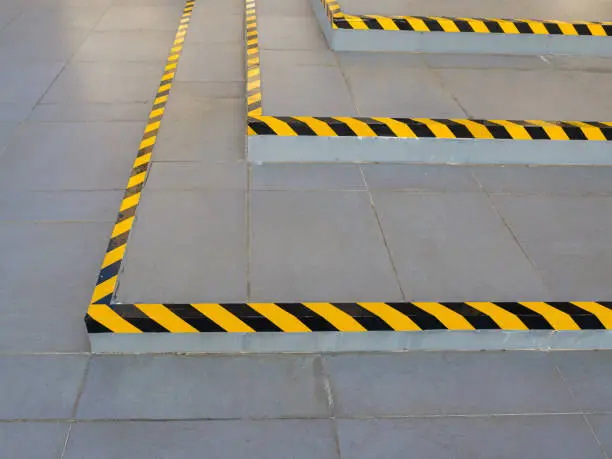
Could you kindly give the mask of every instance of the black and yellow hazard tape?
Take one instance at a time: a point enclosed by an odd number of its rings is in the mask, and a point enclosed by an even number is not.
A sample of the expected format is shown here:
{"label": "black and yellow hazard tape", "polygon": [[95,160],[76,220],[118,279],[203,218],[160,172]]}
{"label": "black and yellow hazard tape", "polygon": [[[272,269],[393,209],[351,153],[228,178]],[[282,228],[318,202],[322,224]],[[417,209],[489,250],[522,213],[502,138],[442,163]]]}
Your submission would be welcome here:
{"label": "black and yellow hazard tape", "polygon": [[[130,176],[108,246],[91,300],[92,307],[110,304],[118,282],[118,277],[126,250],[129,234],[134,224],[136,211],[147,175],[153,150],[177,67],[194,6],[196,0],[188,0],[185,4],[176,33],[152,107],[149,117]],[[88,314],[87,320],[91,320]]]}
{"label": "black and yellow hazard tape", "polygon": [[583,36],[596,36],[601,37],[612,36],[612,22],[564,21],[546,20],[454,17],[395,16],[365,15],[355,15],[343,13],[336,0],[321,0],[333,29],[374,30],[425,32],[447,32],[456,33],[461,32],[507,34],[556,35]]}
{"label": "black and yellow hazard tape", "polygon": [[207,304],[141,304],[91,305],[87,324],[89,333],[186,333],[231,332],[237,333],[272,332],[299,333],[336,331],[341,332],[451,330],[496,330],[517,331],[524,330],[612,330],[612,303],[586,302],[514,302],[476,302],[454,303],[423,302],[383,303],[364,302],[360,303],[289,303]]}
{"label": "black and yellow hazard tape", "polygon": [[333,137],[337,136],[407,138],[471,139],[547,140],[575,140],[608,141],[612,140],[612,122],[552,121],[528,120],[493,120],[457,119],[397,118],[313,117],[249,116],[248,131],[250,135],[303,136],[320,136]]}
{"label": "black and yellow hazard tape", "polygon": [[[612,303],[599,301],[575,302],[384,302],[334,303],[319,302],[279,303],[262,303],[122,304],[112,302],[135,214],[145,182],[152,153],[187,30],[195,0],[188,0],[186,4],[131,175],[85,320],[88,332],[92,334],[191,333],[221,332],[225,333],[282,332],[286,333],[451,330],[498,330],[517,331],[540,330],[612,330]],[[393,137],[414,138],[467,138],[575,140],[612,140],[612,123],[604,123],[485,120],[461,120],[319,117],[275,117],[262,115],[259,52],[254,0],[246,0],[248,135]],[[337,14],[338,8],[330,1],[330,15]]]}

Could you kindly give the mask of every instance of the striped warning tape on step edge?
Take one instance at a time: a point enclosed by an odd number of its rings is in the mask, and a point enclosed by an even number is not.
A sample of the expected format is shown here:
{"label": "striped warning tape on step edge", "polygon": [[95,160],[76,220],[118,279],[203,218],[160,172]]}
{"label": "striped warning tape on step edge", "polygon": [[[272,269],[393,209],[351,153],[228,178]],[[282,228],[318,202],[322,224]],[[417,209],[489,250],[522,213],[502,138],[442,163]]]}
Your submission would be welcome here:
{"label": "striped warning tape on step edge", "polygon": [[354,15],[343,13],[339,7],[333,9],[333,14],[329,15],[333,4],[338,5],[334,0],[321,0],[333,28],[361,30],[378,30],[401,31],[430,32],[462,32],[508,34],[564,35],[583,36],[612,36],[612,22],[566,21],[518,19],[451,17],[402,16]]}
{"label": "striped warning tape on step edge", "polygon": [[246,51],[247,73],[246,83],[247,105],[247,111],[248,115],[262,115],[261,71],[260,66],[260,57],[257,26],[255,0],[245,0],[246,40]]}
{"label": "striped warning tape on step edge", "polygon": [[612,329],[612,303],[592,302],[457,302],[449,303],[427,302],[379,303],[366,302],[362,303],[259,303],[237,304],[133,304],[91,305],[86,320],[88,333],[190,333],[213,332],[311,332],[335,331],[346,332],[446,330],[593,330]]}
{"label": "striped warning tape on step edge", "polygon": [[365,137],[422,138],[457,139],[501,139],[524,140],[573,140],[612,141],[612,122],[554,121],[528,120],[492,120],[458,119],[396,118],[311,117],[252,116],[248,120],[248,135],[258,135],[291,136],[324,136],[329,137],[342,136]]}
{"label": "striped warning tape on step edge", "polygon": [[121,265],[126,249],[128,238],[135,219],[135,215],[147,174],[158,132],[175,74],[194,6],[196,0],[188,0],[185,4],[174,39],[145,129],[136,158],[134,162],[119,211],[91,300],[91,304],[110,304],[117,285]]}

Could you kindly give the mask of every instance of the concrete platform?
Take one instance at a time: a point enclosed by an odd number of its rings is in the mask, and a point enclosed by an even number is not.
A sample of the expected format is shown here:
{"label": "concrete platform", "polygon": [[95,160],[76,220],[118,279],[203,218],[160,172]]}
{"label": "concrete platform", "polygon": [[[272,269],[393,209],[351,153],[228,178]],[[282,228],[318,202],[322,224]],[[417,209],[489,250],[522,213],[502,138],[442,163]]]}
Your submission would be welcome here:
{"label": "concrete platform", "polygon": [[[330,52],[327,48],[313,15],[304,7],[298,23],[295,16],[278,14],[275,24],[264,15],[260,22],[266,25],[249,43],[249,56],[257,56],[257,66],[248,71],[255,79],[247,84],[254,90],[248,97],[257,103],[257,112],[249,112],[248,159],[253,162],[397,162],[460,164],[518,164],[571,165],[612,164],[608,141],[612,140],[612,105],[607,100],[612,59],[544,55],[522,56],[462,54]],[[260,9],[265,12],[273,0],[259,0]],[[293,31],[294,38],[288,40],[289,30]]]}
{"label": "concrete platform", "polygon": [[[375,4],[358,0],[345,2],[333,0],[311,0],[313,8],[331,49],[338,51],[367,51],[457,53],[554,54],[612,56],[609,43],[612,35],[612,3],[598,0],[582,2],[576,7],[559,0],[555,2],[489,2],[479,0],[458,4],[449,0],[401,2],[388,0]],[[588,16],[595,18],[588,23]]]}

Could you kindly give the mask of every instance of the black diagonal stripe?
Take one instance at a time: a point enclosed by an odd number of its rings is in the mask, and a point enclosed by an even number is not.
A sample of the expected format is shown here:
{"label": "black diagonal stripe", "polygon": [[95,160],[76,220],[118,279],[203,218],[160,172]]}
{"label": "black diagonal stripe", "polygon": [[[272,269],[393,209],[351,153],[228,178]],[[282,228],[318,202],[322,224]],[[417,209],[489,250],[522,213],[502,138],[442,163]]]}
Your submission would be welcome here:
{"label": "black diagonal stripe", "polygon": [[121,222],[135,215],[137,206],[133,206],[129,208],[119,212],[117,217],[116,222],[117,223]]}
{"label": "black diagonal stripe", "polygon": [[349,315],[364,327],[367,331],[385,331],[394,330],[386,322],[379,317],[355,303],[333,303],[333,305]]}
{"label": "black diagonal stripe", "polygon": [[549,322],[541,315],[532,310],[525,307],[515,302],[495,302],[496,305],[519,317],[520,320],[531,330],[549,330],[553,329]]}
{"label": "black diagonal stripe", "polygon": [[137,158],[149,153],[152,153],[153,149],[153,146],[151,145],[140,149],[139,150],[137,154]]}
{"label": "black diagonal stripe", "polygon": [[[166,103],[167,102],[160,102],[162,103],[154,104],[151,110],[152,111],[157,110],[161,108],[165,107]],[[150,122],[154,120],[149,119],[149,123]]]}
{"label": "black diagonal stripe", "polygon": [[325,319],[312,311],[301,303],[276,303],[279,307],[294,316],[306,325],[311,331],[337,331],[337,328]]}
{"label": "black diagonal stripe", "polygon": [[303,136],[316,136],[317,134],[305,123],[301,121],[294,118],[289,118],[287,121],[290,126],[298,135]]}
{"label": "black diagonal stripe", "polygon": [[563,34],[558,24],[545,22],[547,23],[543,23],[544,26],[549,33],[549,34],[554,35],[561,35]]}
{"label": "black diagonal stripe", "polygon": [[316,118],[328,124],[329,127],[339,136],[357,136],[357,134],[345,123],[335,119],[328,117],[318,117]]}
{"label": "black diagonal stripe", "polygon": [[435,138],[435,135],[427,125],[421,122],[418,122],[410,118],[396,118],[397,121],[404,123],[410,127],[417,137],[428,138]]}
{"label": "black diagonal stripe", "polygon": [[147,171],[149,163],[145,163],[133,168],[130,175],[132,177],[140,174],[146,171]]}
{"label": "black diagonal stripe", "polygon": [[248,126],[252,129],[259,135],[276,135],[275,131],[266,123],[263,121],[256,119],[249,118],[248,122]]}
{"label": "black diagonal stripe", "polygon": [[532,34],[534,33],[531,27],[530,26],[527,22],[519,21],[514,21],[514,25],[515,25],[520,34]]}
{"label": "black diagonal stripe", "polygon": [[422,330],[438,330],[444,329],[448,328],[434,316],[417,307],[411,303],[386,303],[391,307],[403,314],[407,316],[417,324]]}
{"label": "black diagonal stripe", "polygon": [[226,332],[223,328],[203,314],[190,304],[174,304],[164,304],[169,310],[181,319],[186,322],[200,332]]}
{"label": "black diagonal stripe", "polygon": [[574,26],[576,30],[579,35],[592,35],[590,30],[588,26],[585,24],[574,24]]}
{"label": "black diagonal stripe", "polygon": [[[170,91],[170,89],[165,89],[165,90],[157,92],[155,98],[156,98],[164,96],[168,96]],[[160,87],[162,86],[161,84]],[[165,106],[165,103],[164,104]]]}
{"label": "black diagonal stripe", "polygon": [[474,32],[474,28],[470,25],[468,21],[464,20],[457,19],[453,21],[461,32]]}
{"label": "black diagonal stripe", "polygon": [[580,328],[585,330],[590,329],[605,329],[605,327],[597,317],[597,316],[584,309],[567,302],[548,302],[549,305],[566,313],[575,321]]}
{"label": "black diagonal stripe", "polygon": [[111,293],[93,303],[94,304],[103,304],[108,305],[111,303],[113,295],[113,293]]}
{"label": "black diagonal stripe", "polygon": [[426,26],[430,31],[435,32],[443,32],[444,30],[441,25],[437,20],[429,18],[423,18],[423,20]]}
{"label": "black diagonal stripe", "polygon": [[116,248],[126,244],[129,235],[129,231],[127,231],[110,239],[107,249],[107,253]]}
{"label": "black diagonal stripe", "polygon": [[337,28],[344,29],[351,29],[353,28],[349,21],[343,18],[333,18],[333,21]]}
{"label": "black diagonal stripe", "polygon": [[366,17],[362,17],[362,18],[366,24],[367,28],[373,30],[381,30],[385,29],[383,27],[377,19],[373,18]]}
{"label": "black diagonal stripe", "polygon": [[258,332],[275,332],[282,331],[278,326],[246,304],[238,303],[228,304],[221,304],[220,305]]}
{"label": "black diagonal stripe", "polygon": [[489,316],[476,309],[471,307],[465,303],[455,302],[451,302],[449,303],[439,303],[445,306],[464,317],[476,330],[481,330],[500,329],[499,325]]}
{"label": "black diagonal stripe", "polygon": [[504,33],[504,32],[500,24],[496,21],[489,20],[485,20],[484,23],[491,33]]}
{"label": "black diagonal stripe", "polygon": [[473,120],[474,121],[483,123],[487,127],[493,138],[498,139],[512,139],[512,137],[505,127],[494,123],[490,121],[480,120]]}
{"label": "black diagonal stripe", "polygon": [[362,120],[374,131],[377,136],[382,137],[398,137],[387,125],[383,123],[370,118]]}
{"label": "black diagonal stripe", "polygon": [[565,124],[563,127],[565,133],[566,133],[570,140],[587,140],[587,138],[581,128],[576,126],[570,125]]}
{"label": "black diagonal stripe", "polygon": [[532,139],[541,140],[550,140],[550,136],[548,135],[543,127],[530,125],[531,126],[525,126],[525,128],[528,133]]}
{"label": "black diagonal stripe", "polygon": [[451,131],[456,138],[460,138],[471,139],[475,137],[466,126],[448,119],[437,119],[434,121],[438,121],[446,125]]}
{"label": "black diagonal stripe", "polygon": [[120,259],[100,270],[97,281],[96,286],[107,280],[119,274],[119,271],[121,267],[122,260]]}
{"label": "black diagonal stripe", "polygon": [[85,320],[86,328],[88,333],[111,333],[112,331],[88,315],[86,315]]}
{"label": "black diagonal stripe", "polygon": [[148,333],[168,333],[167,329],[145,314],[134,305],[132,304],[113,304],[112,307],[117,314],[143,332]]}
{"label": "black diagonal stripe", "polygon": [[251,111],[261,107],[262,105],[262,101],[260,100],[258,100],[254,102],[250,104],[249,103],[248,110]]}
{"label": "black diagonal stripe", "polygon": [[125,191],[123,199],[127,198],[142,191],[143,185],[144,187],[144,182],[142,182],[138,184],[129,188]]}
{"label": "black diagonal stripe", "polygon": [[408,31],[413,31],[414,29],[407,19],[400,18],[393,18],[392,20],[398,28],[399,30]]}
{"label": "black diagonal stripe", "polygon": [[612,25],[602,25],[603,28],[606,35],[608,36],[612,36]]}

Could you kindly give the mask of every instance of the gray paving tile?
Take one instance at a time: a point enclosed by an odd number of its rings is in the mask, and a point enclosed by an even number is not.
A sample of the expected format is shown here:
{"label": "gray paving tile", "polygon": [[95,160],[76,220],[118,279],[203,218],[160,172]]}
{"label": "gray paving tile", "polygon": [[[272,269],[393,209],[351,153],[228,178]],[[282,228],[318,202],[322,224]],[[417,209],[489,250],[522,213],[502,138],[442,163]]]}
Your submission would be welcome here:
{"label": "gray paving tile", "polygon": [[64,191],[50,192],[28,191],[13,191],[9,193],[0,193],[0,220],[51,221],[99,221],[114,222],[124,192],[118,191]]}
{"label": "gray paving tile", "polygon": [[335,67],[337,64],[335,53],[328,49],[316,50],[293,50],[269,49],[260,51],[260,58],[266,72],[274,72],[285,69],[294,69],[300,66],[330,66]]}
{"label": "gray paving tile", "polygon": [[301,190],[350,190],[365,189],[361,174],[358,167],[354,165],[333,165],[311,164],[295,165],[287,164],[252,165],[252,189],[278,189]]}
{"label": "gray paving tile", "polygon": [[431,352],[370,355],[342,355],[327,357],[325,363],[330,379],[338,417],[383,416],[408,416],[454,414],[503,414],[576,412],[578,408],[560,379],[546,353],[526,352],[483,352],[445,353]]}
{"label": "gray paving tile", "polygon": [[11,396],[0,399],[0,419],[35,419],[70,418],[76,398],[87,364],[87,356],[0,356],[0,368],[5,386],[11,388]]}
{"label": "gray paving tile", "polygon": [[110,189],[124,189],[142,135],[143,123],[135,122],[122,122],[119,123],[26,123],[13,138],[0,159],[0,189],[43,190]]}
{"label": "gray paving tile", "polygon": [[84,101],[80,103],[73,102],[65,103],[52,103],[40,104],[35,107],[28,119],[32,121],[78,122],[115,121],[147,121],[151,107],[151,103],[147,102],[125,103],[92,103]]}
{"label": "gray paving tile", "polygon": [[207,21],[203,18],[194,19],[190,24],[185,41],[185,45],[189,47],[194,44],[203,43],[211,44],[216,43],[241,43],[244,35],[244,21],[243,14],[235,14],[233,15],[223,15],[219,16],[215,15],[213,19],[207,17]]}
{"label": "gray paving tile", "polygon": [[221,190],[242,190],[246,191],[248,179],[246,162],[222,163],[170,162],[154,162],[147,180],[146,190],[183,190],[198,189]]}
{"label": "gray paving tile", "polygon": [[20,123],[17,121],[0,121],[0,153],[8,143],[18,128]]}
{"label": "gray paving tile", "polygon": [[322,50],[327,49],[327,43],[314,16],[306,17],[285,17],[281,20],[272,15],[268,16],[265,15],[258,18],[259,45],[261,49],[315,50]]}
{"label": "gray paving tile", "polygon": [[[193,14],[192,19],[197,20],[204,18],[210,18],[210,16],[219,17],[225,15],[243,14],[244,10],[244,2],[241,0],[227,0],[221,3],[215,0],[201,0],[196,3]],[[134,1],[150,1],[148,0],[136,0]]]}
{"label": "gray paving tile", "polygon": [[486,70],[494,68],[509,69],[521,69],[525,70],[550,68],[550,63],[538,56],[522,56],[500,55],[473,54],[424,54],[423,58],[428,66],[432,68],[461,68],[484,69]]}
{"label": "gray paving tile", "polygon": [[606,72],[612,71],[612,58],[598,57],[568,56],[546,56],[546,59],[550,61],[552,66],[562,69],[579,70],[587,71]]}
{"label": "gray paving tile", "polygon": [[383,298],[393,300],[401,297],[375,217],[370,206],[368,195],[363,192],[253,191],[251,198],[251,297],[261,300],[290,301],[379,301]]}
{"label": "gray paving tile", "polygon": [[[607,86],[609,79],[609,75],[602,72],[593,72],[571,71],[570,74],[571,79],[577,86],[579,91],[583,94],[586,101],[592,101],[596,105],[587,112],[587,108],[584,109],[585,115],[590,115],[590,118],[580,118],[582,119],[593,120],[591,119],[607,121],[612,118],[612,103],[606,96],[608,91]],[[580,103],[580,99],[578,95],[576,97],[576,104]]]}
{"label": "gray paving tile", "polygon": [[163,69],[162,65],[149,63],[135,62],[116,63],[109,62],[69,63],[41,101],[44,103],[81,104],[85,102],[100,103],[151,103],[157,90]]}
{"label": "gray paving tile", "polygon": [[608,120],[612,115],[612,111],[601,104],[601,97],[586,88],[585,82],[579,81],[570,72],[554,70],[540,70],[526,71],[510,69],[496,69],[485,71],[481,69],[437,69],[436,71],[442,78],[444,87],[453,94],[470,117],[482,119],[520,119],[569,120]]}
{"label": "gray paving tile", "polygon": [[371,70],[382,69],[399,71],[413,68],[418,69],[424,69],[426,65],[424,57],[425,55],[421,53],[392,53],[378,52],[374,53],[370,52],[336,52],[337,59],[342,69],[347,70]]}
{"label": "gray paving tile", "polygon": [[0,8],[0,31],[4,28],[18,17],[23,11],[16,5],[8,4],[3,4]]}
{"label": "gray paving tile", "polygon": [[409,68],[398,71],[391,69],[380,69],[373,67],[366,71],[360,68],[349,68],[345,70],[347,81],[360,115],[365,116],[429,117],[440,118],[458,118],[465,117],[465,113],[453,98],[451,94],[442,87],[439,81],[431,71],[426,69]]}
{"label": "gray paving tile", "polygon": [[244,81],[244,51],[242,43],[220,43],[216,44],[202,43],[185,46],[182,53],[180,63],[175,77],[176,81],[213,82],[236,81]]}
{"label": "gray paving tile", "polygon": [[2,66],[0,73],[0,102],[17,103],[30,103],[33,105],[43,94],[59,73],[62,67],[62,63],[29,63],[15,62],[8,66]]}
{"label": "gray paving tile", "polygon": [[174,36],[174,31],[144,30],[142,31],[103,31],[91,33],[87,39],[73,57],[74,61],[87,62],[102,62],[106,61],[117,62],[157,62],[162,65],[167,59]]}
{"label": "gray paving tile", "polygon": [[175,105],[189,105],[192,111],[196,111],[196,107],[201,106],[201,99],[239,99],[243,100],[245,91],[245,85],[243,81],[196,82],[190,82],[174,81],[172,88],[172,97],[169,99],[168,106]]}
{"label": "gray paving tile", "polygon": [[289,2],[281,0],[262,0],[257,3],[257,12],[259,17],[266,16],[279,16],[284,18],[289,17],[312,16],[313,12],[310,2],[307,0],[296,0]]}
{"label": "gray paving tile", "polygon": [[429,459],[489,457],[508,459],[519,457],[527,459],[570,459],[574,457],[582,457],[592,459],[604,458],[581,416],[520,416],[473,418],[467,417],[447,418],[387,420],[344,420],[338,422],[338,427],[342,459],[366,459],[381,458],[396,459],[405,458],[408,450],[411,457],[425,457]]}
{"label": "gray paving tile", "polygon": [[562,301],[588,299],[608,298],[612,296],[612,288],[605,273],[612,269],[612,247],[609,240],[606,236],[612,228],[612,198],[593,196],[588,197],[572,196],[537,196],[495,196],[494,200],[497,207],[508,223],[553,294],[553,298]]}
{"label": "gray paving tile", "polygon": [[[262,74],[263,109],[265,114],[275,115],[316,116],[357,116],[357,112],[347,85],[338,68],[326,66],[298,66],[291,67],[280,67],[271,72],[266,72],[264,67]],[[296,97],[295,88],[300,88],[300,96]]]}
{"label": "gray paving tile", "polygon": [[[244,118],[244,111],[237,113],[225,104],[225,108],[216,103],[220,111],[202,111],[200,119],[164,119],[157,142],[154,159],[158,161],[234,162],[245,159],[245,138],[243,126],[238,125]],[[222,102],[230,99],[218,100]]]}
{"label": "gray paving tile", "polygon": [[128,455],[134,459],[149,459],[153,457],[159,457],[176,459],[198,457],[206,450],[206,457],[212,459],[247,457],[254,459],[260,459],[276,457],[290,457],[294,459],[330,459],[337,458],[330,421],[320,420],[284,420],[280,421],[201,421],[189,422],[185,421],[173,422],[81,423],[73,427],[64,459],[108,459]]}
{"label": "gray paving tile", "polygon": [[612,193],[612,168],[604,167],[537,167],[515,166],[495,166],[493,167],[474,167],[472,172],[485,189],[491,193],[530,194],[561,194],[584,195],[593,193],[608,194]]}
{"label": "gray paving tile", "polygon": [[52,33],[59,38],[65,29],[80,29],[91,30],[104,14],[106,8],[105,5],[85,4],[81,2],[80,6],[61,5],[57,4],[52,7],[28,9],[22,10],[21,14],[4,29],[3,33],[8,31],[15,32],[19,31],[25,36],[37,30]]}
{"label": "gray paving tile", "polygon": [[3,254],[3,262],[0,266],[0,290],[2,294],[0,304],[0,352],[67,352],[88,351],[88,345],[83,324],[83,319],[112,227],[112,223],[55,223],[1,222],[0,227],[0,248]]}
{"label": "gray paving tile", "polygon": [[118,298],[124,302],[162,302],[185,303],[208,301],[243,301],[247,295],[247,240],[244,191],[157,191],[147,190],[139,207],[138,218],[126,258]]}
{"label": "gray paving tile", "polygon": [[253,357],[139,356],[120,357],[114,356],[93,358],[78,410],[78,418],[183,419],[194,418],[207,419],[268,417],[328,417],[327,402],[321,377],[317,368],[318,364],[312,356],[276,356]]}
{"label": "gray paving tile", "polygon": [[21,121],[25,120],[31,111],[34,105],[35,101],[26,101],[20,103],[4,102],[0,102],[0,121]]}
{"label": "gray paving tile", "polygon": [[477,182],[472,178],[470,168],[450,166],[404,165],[392,164],[379,164],[375,165],[361,165],[369,189],[425,191],[447,192],[478,191],[479,187]]}
{"label": "gray paving tile", "polygon": [[609,435],[612,430],[612,415],[607,415],[591,415],[587,416],[589,422],[593,428],[594,432],[608,457],[612,456],[612,436]]}
{"label": "gray paving tile", "polygon": [[60,457],[68,428],[68,424],[52,423],[37,423],[22,422],[18,423],[0,423],[0,456],[15,459],[56,459]]}
{"label": "gray paving tile", "polygon": [[126,6],[114,5],[108,8],[95,27],[95,31],[107,31],[126,30],[143,31],[147,30],[162,31],[176,31],[182,12],[182,6],[179,2],[174,6],[167,5],[159,6],[140,5],[138,6]]}
{"label": "gray paving tile", "polygon": [[[89,31],[85,29],[64,29],[56,30],[47,28],[37,29],[11,29],[7,28],[0,35],[0,62],[12,61],[38,63],[46,62],[51,63],[58,61],[67,61],[79,48],[87,38]],[[54,36],[53,40],[48,38]]]}
{"label": "gray paving tile", "polygon": [[526,258],[484,194],[477,193],[445,194],[418,194],[402,192],[375,192],[374,200],[389,247],[405,293],[410,300],[433,301],[487,301],[493,299],[499,301],[515,301],[525,298],[535,301],[548,299],[549,294],[537,273]]}
{"label": "gray paving tile", "polygon": [[612,374],[612,352],[607,351],[595,352],[583,351],[585,352],[556,352],[551,354],[552,360],[563,376],[580,407],[586,411],[600,412],[605,411],[612,411],[612,396],[610,392],[608,383]]}

